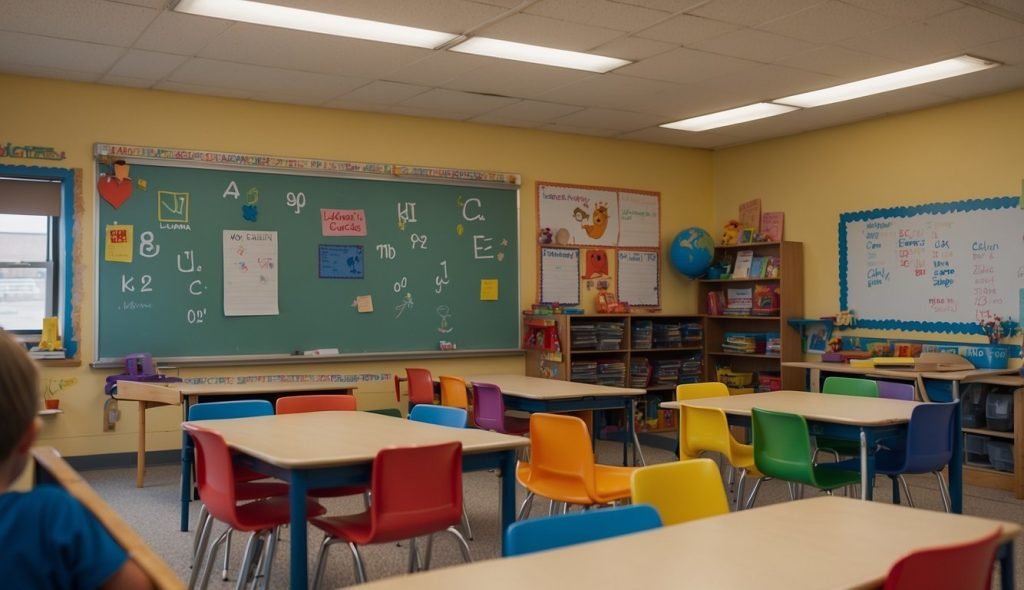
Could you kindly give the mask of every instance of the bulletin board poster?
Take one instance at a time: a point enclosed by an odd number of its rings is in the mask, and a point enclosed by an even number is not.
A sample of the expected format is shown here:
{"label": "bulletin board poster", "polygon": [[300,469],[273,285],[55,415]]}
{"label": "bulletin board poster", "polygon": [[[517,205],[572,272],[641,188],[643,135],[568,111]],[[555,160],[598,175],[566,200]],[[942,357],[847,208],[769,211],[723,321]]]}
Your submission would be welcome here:
{"label": "bulletin board poster", "polygon": [[1019,196],[1008,196],[952,202],[881,209],[841,214],[839,224],[840,308],[854,311],[859,327],[967,334],[982,334],[979,322],[995,317],[1019,319],[1019,293],[1024,281],[1024,213]]}
{"label": "bulletin board poster", "polygon": [[555,244],[561,246],[597,246],[639,248],[660,248],[660,193],[616,188],[537,182],[539,227],[549,230],[548,234]]}

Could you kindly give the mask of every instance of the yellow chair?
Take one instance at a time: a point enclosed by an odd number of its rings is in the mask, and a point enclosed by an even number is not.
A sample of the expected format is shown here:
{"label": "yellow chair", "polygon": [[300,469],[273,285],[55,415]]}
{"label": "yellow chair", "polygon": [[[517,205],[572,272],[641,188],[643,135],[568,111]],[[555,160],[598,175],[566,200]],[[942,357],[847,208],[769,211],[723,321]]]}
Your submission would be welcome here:
{"label": "yellow chair", "polygon": [[[680,445],[689,453],[710,452],[719,452],[727,463],[740,472],[735,493],[735,505],[736,511],[753,505],[763,476],[755,467],[753,446],[739,442],[732,436],[725,413],[719,408],[710,408],[682,407],[681,427],[685,437]],[[745,504],[741,503],[744,495],[745,482],[748,476],[758,478]]]}
{"label": "yellow chair", "polygon": [[650,504],[656,508],[665,526],[722,514],[729,513],[729,503],[716,462],[709,459],[691,459],[639,468],[632,474],[632,504]]}
{"label": "yellow chair", "polygon": [[443,375],[439,377],[441,394],[441,405],[446,406],[460,408],[469,411],[469,404],[466,384],[463,378]]}
{"label": "yellow chair", "polygon": [[574,416],[540,413],[534,413],[530,419],[531,457],[528,473],[521,474],[520,479],[530,493],[568,504],[588,506],[608,504],[630,498],[630,477],[635,468],[609,466],[595,464],[590,436],[584,421]]}
{"label": "yellow chair", "polygon": [[[726,397],[730,394],[727,387],[724,383],[718,382],[700,382],[702,383],[681,384],[676,386],[676,401],[685,401],[697,399],[717,397]],[[699,455],[699,451],[693,451],[686,448],[684,440],[686,441],[684,420],[680,417],[679,424],[679,445],[678,454],[681,459],[690,458],[697,458]]]}

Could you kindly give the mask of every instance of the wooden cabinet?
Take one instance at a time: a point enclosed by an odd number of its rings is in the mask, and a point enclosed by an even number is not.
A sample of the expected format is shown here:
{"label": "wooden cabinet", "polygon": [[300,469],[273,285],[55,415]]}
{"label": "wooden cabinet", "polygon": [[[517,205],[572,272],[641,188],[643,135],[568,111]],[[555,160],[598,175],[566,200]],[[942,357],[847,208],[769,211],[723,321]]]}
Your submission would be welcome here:
{"label": "wooden cabinet", "polygon": [[[634,421],[639,432],[675,431],[675,411],[659,409],[658,403],[673,399],[676,383],[703,381],[704,318],[698,315],[622,314],[586,314],[524,315],[524,348],[527,353],[526,375],[604,385],[645,389],[650,393],[638,401]],[[608,420],[621,422],[621,416]]]}
{"label": "wooden cabinet", "polygon": [[[797,242],[781,242],[719,246],[715,248],[715,262],[728,264],[733,271],[741,253],[749,252],[754,261],[754,276],[699,279],[698,310],[707,316],[705,333],[706,351],[705,364],[707,381],[718,381],[717,368],[727,367],[742,380],[749,374],[751,381],[749,387],[758,388],[757,377],[777,377],[776,388],[796,390],[803,389],[803,375],[800,369],[780,366],[782,362],[803,360],[799,333],[788,325],[788,320],[803,317],[803,291],[804,293],[802,244]],[[762,268],[770,266],[767,272],[758,272],[758,258]]]}
{"label": "wooden cabinet", "polygon": [[1007,375],[979,378],[961,386],[962,429],[964,440],[964,478],[967,483],[1012,491],[1017,498],[1024,498],[1024,466],[1021,459],[1024,454],[1024,377]]}

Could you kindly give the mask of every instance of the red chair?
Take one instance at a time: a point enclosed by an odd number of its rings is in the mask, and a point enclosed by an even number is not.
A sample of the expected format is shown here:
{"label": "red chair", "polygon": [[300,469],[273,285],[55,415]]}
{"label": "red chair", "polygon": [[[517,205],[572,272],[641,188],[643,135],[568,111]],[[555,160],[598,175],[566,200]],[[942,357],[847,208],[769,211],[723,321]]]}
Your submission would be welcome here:
{"label": "red chair", "polygon": [[900,559],[890,570],[884,585],[884,590],[990,590],[992,572],[1002,530],[998,529],[992,533],[977,540],[961,544],[922,550],[911,553]]}
{"label": "red chair", "polygon": [[357,409],[356,398],[352,395],[331,394],[327,395],[314,395],[288,396],[277,399],[275,408],[277,414],[285,414],[324,411],[353,411]]}
{"label": "red chair", "polygon": [[[247,494],[240,491],[240,485],[235,479],[235,471],[230,450],[220,433],[190,424],[183,424],[184,428],[194,441],[196,458],[196,479],[200,498],[212,517],[227,524],[234,530],[252,533],[247,544],[238,579],[238,588],[243,587],[256,568],[260,551],[266,546],[265,554],[262,560],[264,580],[269,580],[276,544],[275,528],[290,521],[288,498],[282,497],[265,498],[242,504],[237,503],[246,499]],[[222,535],[209,549],[209,554],[196,560],[194,571],[206,566],[201,588],[207,586],[217,554],[227,535]],[[200,533],[199,550],[198,555],[206,554],[210,539],[208,523]],[[319,504],[309,499],[306,512],[312,517],[323,515],[327,511]],[[195,572],[190,583],[191,588],[198,576]]]}
{"label": "red chair", "polygon": [[371,480],[372,503],[367,510],[358,514],[315,518],[310,521],[326,533],[317,557],[313,589],[319,588],[325,570],[327,551],[332,544],[343,541],[349,544],[355,563],[358,583],[366,582],[366,573],[358,546],[409,539],[410,553],[409,572],[417,570],[416,537],[429,534],[424,567],[429,570],[433,533],[446,530],[456,537],[465,560],[471,561],[468,544],[456,528],[462,514],[462,449],[460,441],[433,445],[389,448],[379,451],[373,462]]}
{"label": "red chair", "polygon": [[408,407],[410,411],[413,406],[420,404],[434,404],[434,385],[432,376],[429,370],[420,368],[406,368],[406,378],[402,378],[396,375],[394,377],[395,393],[397,402],[401,403],[401,390],[400,383],[405,380],[408,384]]}

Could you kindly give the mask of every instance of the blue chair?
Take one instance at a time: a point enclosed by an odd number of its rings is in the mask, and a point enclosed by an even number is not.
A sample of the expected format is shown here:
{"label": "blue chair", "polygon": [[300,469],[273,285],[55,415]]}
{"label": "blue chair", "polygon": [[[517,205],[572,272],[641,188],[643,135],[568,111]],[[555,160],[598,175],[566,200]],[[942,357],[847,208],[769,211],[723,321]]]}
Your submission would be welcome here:
{"label": "blue chair", "polygon": [[915,384],[909,383],[877,381],[879,398],[896,399],[907,401],[913,401],[915,397]]}
{"label": "blue chair", "polygon": [[530,519],[513,523],[506,531],[502,556],[516,556],[643,531],[660,527],[662,523],[657,511],[650,504],[634,504],[623,506]]}
{"label": "blue chair", "polygon": [[465,409],[446,406],[420,404],[413,407],[409,415],[409,420],[456,428],[466,428],[468,423],[468,413]]}
{"label": "blue chair", "polygon": [[[899,440],[901,448],[881,448],[875,453],[876,473],[891,477],[893,488],[893,503],[900,503],[899,485],[903,487],[909,505],[913,507],[913,499],[903,475],[932,473],[936,476],[945,511],[950,512],[949,493],[941,472],[951,459],[953,453],[955,412],[959,411],[959,401],[948,403],[926,403],[913,408],[905,440]],[[829,463],[826,467],[851,470],[859,469],[859,459],[852,459],[837,463]]]}

